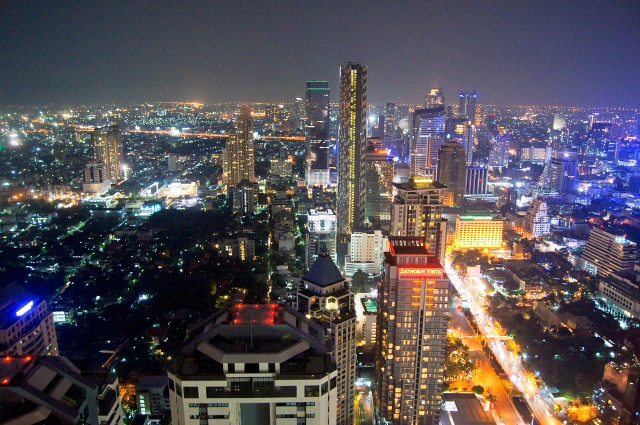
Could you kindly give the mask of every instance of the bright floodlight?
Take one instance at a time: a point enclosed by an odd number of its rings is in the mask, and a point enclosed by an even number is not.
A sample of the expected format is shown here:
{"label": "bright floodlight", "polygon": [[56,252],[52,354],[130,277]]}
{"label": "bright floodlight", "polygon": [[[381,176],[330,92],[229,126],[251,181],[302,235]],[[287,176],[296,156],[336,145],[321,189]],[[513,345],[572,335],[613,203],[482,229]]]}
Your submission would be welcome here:
{"label": "bright floodlight", "polygon": [[16,312],[16,316],[20,317],[21,316],[22,316],[29,311],[30,311],[34,304],[34,301],[31,301],[29,302],[18,310]]}

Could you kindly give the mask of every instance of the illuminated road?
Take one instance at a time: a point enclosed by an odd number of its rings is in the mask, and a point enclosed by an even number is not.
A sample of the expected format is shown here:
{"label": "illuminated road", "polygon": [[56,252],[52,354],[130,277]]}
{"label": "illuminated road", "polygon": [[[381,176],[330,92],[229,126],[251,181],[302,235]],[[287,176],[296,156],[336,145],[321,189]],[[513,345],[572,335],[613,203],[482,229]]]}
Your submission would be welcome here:
{"label": "illuminated road", "polygon": [[[510,398],[509,393],[505,388],[482,349],[482,345],[479,340],[471,339],[463,339],[469,350],[469,354],[470,358],[476,367],[473,380],[474,384],[478,384],[484,387],[485,391],[496,397],[494,404],[495,408],[495,416],[499,416],[501,422],[505,424],[512,424],[523,423],[521,418]],[[453,320],[453,329],[463,336],[470,336],[475,334],[463,313],[456,310]]]}
{"label": "illuminated road", "polygon": [[367,390],[363,391],[357,389],[355,399],[355,425],[373,425],[372,411],[372,395],[371,391]]}
{"label": "illuminated road", "polygon": [[[489,343],[496,358],[510,378],[515,387],[524,394],[528,404],[539,422],[544,425],[558,425],[562,423],[553,416],[553,397],[547,390],[545,385],[539,390],[534,380],[530,378],[528,373],[521,364],[520,359],[511,352],[505,341],[493,341]],[[468,302],[471,310],[477,321],[479,331],[484,335],[502,335],[501,328],[497,322],[485,312],[485,299],[474,285],[472,279],[466,284],[450,266],[448,259],[445,267],[448,275],[463,299]]]}

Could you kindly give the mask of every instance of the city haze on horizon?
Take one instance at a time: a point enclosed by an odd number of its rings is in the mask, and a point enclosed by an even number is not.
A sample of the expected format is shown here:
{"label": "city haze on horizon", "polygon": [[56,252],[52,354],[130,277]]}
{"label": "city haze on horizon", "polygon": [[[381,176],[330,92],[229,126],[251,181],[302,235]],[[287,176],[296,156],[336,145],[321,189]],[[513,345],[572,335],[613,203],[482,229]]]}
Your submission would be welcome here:
{"label": "city haze on horizon", "polygon": [[458,92],[477,90],[479,103],[509,105],[549,105],[595,107],[638,107],[640,96],[640,5],[629,1],[508,3],[504,2],[387,2],[383,4],[359,2],[326,2],[321,9],[311,3],[275,2],[237,2],[155,4],[150,2],[116,2],[105,4],[73,2],[64,3],[10,2],[0,5],[0,37],[3,53],[0,57],[0,105],[85,104],[170,101],[179,99],[208,103],[231,102],[289,102],[304,95],[304,82],[310,79],[328,79],[332,90],[331,102],[338,101],[339,66],[354,60],[369,67],[369,102],[421,103],[431,87],[442,87],[447,104],[457,103]]}

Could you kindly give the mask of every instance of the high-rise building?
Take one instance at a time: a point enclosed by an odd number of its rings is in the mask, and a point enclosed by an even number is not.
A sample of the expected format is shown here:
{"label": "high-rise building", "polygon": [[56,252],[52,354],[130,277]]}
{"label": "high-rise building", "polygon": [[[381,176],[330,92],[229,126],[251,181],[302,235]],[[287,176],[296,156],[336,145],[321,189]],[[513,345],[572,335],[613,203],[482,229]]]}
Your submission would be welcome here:
{"label": "high-rise building", "polygon": [[376,217],[384,221],[390,220],[390,210],[394,173],[394,158],[388,149],[377,149],[373,147],[368,147],[366,155],[366,169],[365,180],[366,196],[365,213],[367,218]]}
{"label": "high-rise building", "polygon": [[113,182],[121,180],[124,175],[123,168],[123,155],[122,132],[118,125],[110,125],[106,127],[96,127],[92,133],[92,137],[94,153],[94,159],[99,162],[103,162],[106,166],[107,174],[107,178]]}
{"label": "high-rise building", "polygon": [[321,251],[327,251],[331,258],[336,262],[336,244],[337,226],[335,213],[330,209],[308,209],[308,229],[306,245],[306,262],[307,268],[311,268]]}
{"label": "high-rise building", "polygon": [[223,160],[223,183],[227,186],[234,186],[239,184],[243,181],[252,182],[256,182],[255,172],[254,143],[253,135],[254,121],[248,108],[242,108],[238,116],[236,126],[229,134],[226,147],[222,152]]}
{"label": "high-rise building", "polygon": [[467,166],[466,170],[465,189],[464,196],[471,198],[480,198],[489,194],[488,189],[488,168],[483,165],[474,165],[472,166]]}
{"label": "high-rise building", "polygon": [[118,378],[103,368],[81,370],[64,357],[58,356],[19,356],[3,358],[0,367],[2,382],[0,386],[0,417],[3,424],[37,425],[44,424],[81,424],[124,425],[123,412],[120,400]]}
{"label": "high-rise building", "polygon": [[495,168],[499,168],[508,166],[508,155],[510,143],[510,134],[506,133],[505,135],[500,134],[494,137],[490,146],[489,156],[488,160],[488,164],[491,169]]}
{"label": "high-rise building", "polygon": [[327,186],[329,183],[329,151],[330,147],[329,143],[330,103],[330,93],[329,82],[325,80],[310,80],[306,82],[306,129],[305,133],[307,154],[307,184],[310,186]]}
{"label": "high-rise building", "polygon": [[350,63],[341,67],[340,124],[338,142],[338,180],[337,203],[337,221],[339,237],[345,237],[350,234],[353,227],[363,227],[365,223],[365,204],[366,200],[365,183],[366,149],[366,113],[367,67],[356,63]]}
{"label": "high-rise building", "polygon": [[445,141],[445,117],[443,104],[427,108],[415,110],[413,114],[411,157],[411,170],[413,175],[427,176],[429,174],[428,169],[436,166],[438,158],[438,149]]}
{"label": "high-rise building", "polygon": [[442,403],[442,384],[444,373],[449,315],[451,283],[438,259],[427,249],[423,238],[407,237],[389,237],[389,252],[385,253],[383,282],[378,297],[378,307],[376,381],[374,397],[376,408],[383,419],[398,425],[438,425]]}
{"label": "high-rise building", "polygon": [[521,232],[523,237],[529,239],[536,239],[550,234],[550,217],[547,208],[547,203],[540,196],[532,201],[522,222],[522,227]]}
{"label": "high-rise building", "polygon": [[255,212],[258,198],[258,186],[257,182],[250,182],[245,180],[238,184],[229,188],[229,193],[231,194],[233,202],[233,208],[235,212],[244,215],[250,214]]}
{"label": "high-rise building", "polygon": [[466,153],[464,148],[460,143],[453,141],[446,141],[440,148],[438,155],[438,161],[437,176],[438,180],[449,188],[453,194],[453,204],[457,206],[461,205],[465,191],[466,169]]}
{"label": "high-rise building", "polygon": [[323,250],[317,258],[315,262],[302,279],[298,290],[295,307],[298,311],[316,322],[321,328],[326,330],[327,345],[335,362],[337,375],[335,386],[337,390],[336,401],[331,410],[336,413],[336,424],[343,425],[352,425],[354,421],[354,407],[356,368],[356,321],[354,295],[350,291],[348,284],[327,252]]}
{"label": "high-rise building", "polygon": [[395,136],[395,127],[396,129],[395,122],[396,122],[395,117],[395,103],[387,103],[386,105],[385,126],[385,130],[384,134],[385,138],[390,138],[392,141]]}
{"label": "high-rise building", "polygon": [[425,95],[425,108],[428,108],[443,105],[445,104],[445,100],[443,92],[440,88],[432,88],[429,94]]}
{"label": "high-rise building", "polygon": [[637,257],[637,244],[626,239],[625,235],[618,232],[603,229],[599,227],[594,227],[589,234],[589,238],[580,259],[583,264],[583,269],[593,275],[600,277],[606,277],[615,272],[620,272],[624,270],[633,270]]}
{"label": "high-rise building", "polygon": [[233,308],[219,312],[195,328],[168,373],[172,424],[185,425],[204,420],[209,423],[273,425],[303,420],[307,424],[336,424],[337,382],[339,373],[331,350],[334,345],[328,341],[325,330],[319,325],[293,309],[275,304],[261,304],[255,305],[237,304]]}
{"label": "high-rise building", "polygon": [[92,161],[85,166],[83,174],[83,192],[95,194],[99,195],[107,192],[112,184],[108,177],[108,172],[104,162]]}
{"label": "high-rise building", "polygon": [[429,251],[434,254],[442,265],[445,259],[446,244],[447,220],[442,217],[443,202],[444,194],[447,189],[441,182],[415,177],[411,177],[408,182],[394,183],[396,194],[392,203],[391,226],[391,236],[421,237],[426,241]]}
{"label": "high-rise building", "polygon": [[378,275],[382,272],[381,265],[382,265],[383,253],[387,245],[387,237],[383,234],[381,230],[367,229],[356,230],[352,233],[348,256],[345,265],[345,272],[346,276],[351,277],[356,271],[360,270],[372,275]]}
{"label": "high-rise building", "polygon": [[477,95],[475,90],[473,93],[460,93],[459,108],[458,112],[459,116],[468,118],[471,124],[475,124],[476,105]]}
{"label": "high-rise building", "polygon": [[554,190],[560,194],[569,194],[575,192],[577,187],[578,163],[575,152],[556,152],[544,168],[540,178],[540,185],[545,188]]}
{"label": "high-rise building", "polygon": [[48,311],[45,300],[34,295],[15,283],[11,283],[0,290],[0,315],[3,319],[0,323],[0,356],[33,355],[49,355],[58,356],[57,336],[55,331],[52,313]]}

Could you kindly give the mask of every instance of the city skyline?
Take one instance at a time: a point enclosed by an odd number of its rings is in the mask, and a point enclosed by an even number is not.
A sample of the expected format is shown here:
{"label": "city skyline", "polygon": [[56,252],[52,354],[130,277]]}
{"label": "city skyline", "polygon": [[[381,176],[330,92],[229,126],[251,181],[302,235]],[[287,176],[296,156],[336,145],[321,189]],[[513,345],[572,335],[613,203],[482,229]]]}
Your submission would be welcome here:
{"label": "city skyline", "polygon": [[420,103],[430,88],[440,86],[451,103],[460,92],[478,91],[478,104],[550,104],[597,107],[612,106],[637,107],[640,52],[639,7],[631,2],[546,2],[524,3],[449,2],[440,4],[388,2],[384,4],[357,2],[325,3],[321,9],[304,4],[267,2],[252,4],[228,2],[210,4],[184,3],[151,7],[149,2],[99,4],[14,2],[0,6],[0,39],[3,45],[0,105],[31,104],[95,104],[108,102],[188,100],[206,102],[250,101],[291,101],[302,96],[306,79],[327,79],[334,94],[339,90],[339,65],[355,60],[370,66],[370,103],[411,102]]}

